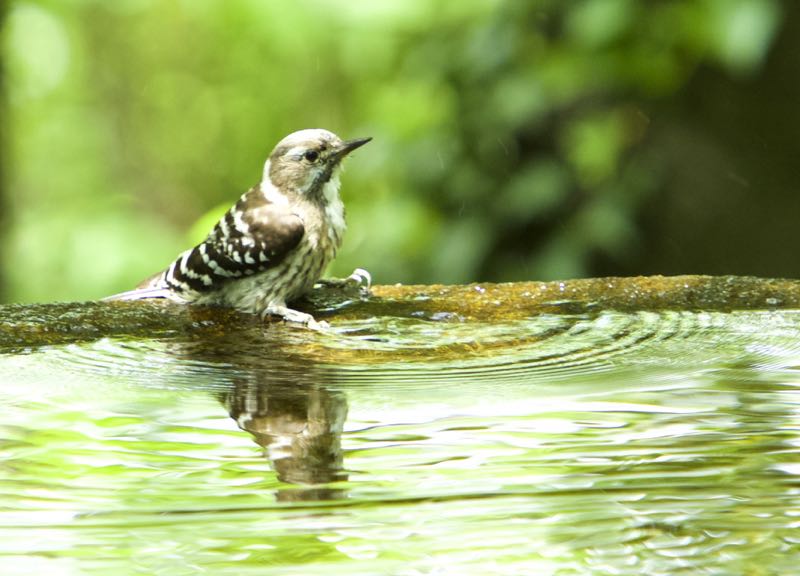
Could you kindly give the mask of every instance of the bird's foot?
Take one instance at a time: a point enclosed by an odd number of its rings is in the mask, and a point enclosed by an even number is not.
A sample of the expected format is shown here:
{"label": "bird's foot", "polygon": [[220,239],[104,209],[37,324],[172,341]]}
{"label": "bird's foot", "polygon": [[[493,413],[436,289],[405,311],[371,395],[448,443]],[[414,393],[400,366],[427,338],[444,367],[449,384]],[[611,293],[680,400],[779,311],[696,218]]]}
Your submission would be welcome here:
{"label": "bird's foot", "polygon": [[329,328],[329,324],[324,321],[318,321],[310,314],[306,313],[283,306],[269,306],[261,314],[262,319],[266,319],[267,316],[277,316],[281,318],[286,322],[303,325],[313,330],[322,331]]}
{"label": "bird's foot", "polygon": [[350,276],[344,280],[347,284],[352,284],[368,293],[371,287],[372,280],[371,275],[367,270],[360,268],[356,268]]}
{"label": "bird's foot", "polygon": [[370,290],[372,279],[370,273],[364,269],[360,268],[356,268],[351,275],[346,278],[335,278],[321,279],[317,282],[323,286],[341,289],[358,289],[359,295],[366,296],[370,295]]}

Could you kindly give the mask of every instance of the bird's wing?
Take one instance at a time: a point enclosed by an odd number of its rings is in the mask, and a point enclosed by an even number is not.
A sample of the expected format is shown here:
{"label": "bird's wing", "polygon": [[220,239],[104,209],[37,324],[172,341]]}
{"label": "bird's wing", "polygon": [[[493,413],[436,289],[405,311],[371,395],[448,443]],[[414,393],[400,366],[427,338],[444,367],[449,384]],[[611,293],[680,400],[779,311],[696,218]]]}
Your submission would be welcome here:
{"label": "bird's wing", "polygon": [[302,219],[291,211],[288,206],[267,201],[255,187],[246,194],[223,216],[203,242],[181,254],[165,271],[142,283],[138,289],[113,296],[107,299],[172,298],[185,291],[207,292],[215,290],[226,281],[253,275],[266,270],[280,263],[298,244],[305,233]]}
{"label": "bird's wing", "polygon": [[215,290],[223,281],[249,276],[268,269],[280,263],[299,243],[305,232],[303,221],[286,206],[266,201],[263,196],[252,191],[240,199],[215,226],[205,241],[182,254],[165,272],[164,279],[167,285],[182,291],[187,288],[202,292]]}

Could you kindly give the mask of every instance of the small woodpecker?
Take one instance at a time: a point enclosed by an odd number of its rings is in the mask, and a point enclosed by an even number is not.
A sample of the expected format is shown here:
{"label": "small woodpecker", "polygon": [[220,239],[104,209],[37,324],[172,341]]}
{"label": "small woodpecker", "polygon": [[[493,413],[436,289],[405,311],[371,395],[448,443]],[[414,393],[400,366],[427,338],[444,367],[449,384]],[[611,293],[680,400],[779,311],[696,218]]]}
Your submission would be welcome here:
{"label": "small woodpecker", "polygon": [[[111,300],[133,300],[151,298],[163,298],[182,303],[220,305],[263,316],[273,315],[314,328],[321,327],[311,315],[290,308],[286,305],[310,290],[336,255],[346,227],[344,206],[339,195],[341,161],[351,152],[369,142],[371,137],[345,141],[324,129],[308,129],[292,133],[278,143],[265,163],[261,182],[240,197],[214,227],[203,242],[179,255],[165,270],[145,280],[134,290],[107,297]],[[358,268],[349,279],[357,283],[370,282],[369,273]]]}

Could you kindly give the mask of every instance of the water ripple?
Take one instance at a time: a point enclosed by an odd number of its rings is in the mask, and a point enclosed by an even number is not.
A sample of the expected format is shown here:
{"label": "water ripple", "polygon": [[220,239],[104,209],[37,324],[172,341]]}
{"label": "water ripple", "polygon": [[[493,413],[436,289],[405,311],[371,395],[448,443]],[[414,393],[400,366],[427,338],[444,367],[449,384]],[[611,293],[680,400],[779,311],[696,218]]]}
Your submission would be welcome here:
{"label": "water ripple", "polygon": [[187,387],[225,385],[259,372],[286,379],[314,380],[323,384],[355,385],[380,382],[385,385],[431,385],[480,380],[491,385],[573,378],[627,368],[658,367],[666,373],[688,362],[710,365],[750,363],[773,369],[800,365],[800,314],[784,312],[715,313],[675,311],[624,313],[610,311],[588,315],[543,315],[502,324],[473,322],[432,322],[406,318],[352,321],[334,325],[334,331],[321,335],[279,326],[263,331],[263,338],[244,342],[229,334],[221,339],[185,341],[179,337],[157,340],[100,339],[92,343],[51,347],[44,352],[50,361],[72,372],[116,377],[139,382],[154,381],[159,386]]}
{"label": "water ripple", "polygon": [[134,556],[145,573],[183,573],[196,567],[222,574],[396,574],[699,573],[790,573],[800,550],[796,534],[800,329],[798,313],[612,312],[543,316],[499,324],[411,319],[334,322],[334,331],[323,335],[277,326],[240,334],[189,338],[177,333],[148,340],[117,338],[40,349],[36,354],[0,357],[0,456],[0,559],[25,573],[58,572],[61,567],[41,562],[79,559],[102,573],[115,573]]}

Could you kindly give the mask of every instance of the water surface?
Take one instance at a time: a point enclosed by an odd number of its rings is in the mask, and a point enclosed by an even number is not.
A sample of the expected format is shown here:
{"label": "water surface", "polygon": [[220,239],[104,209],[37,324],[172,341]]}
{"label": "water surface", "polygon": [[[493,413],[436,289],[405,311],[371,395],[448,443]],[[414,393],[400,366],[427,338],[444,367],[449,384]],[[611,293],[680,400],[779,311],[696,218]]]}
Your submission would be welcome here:
{"label": "water surface", "polygon": [[583,311],[486,322],[426,314],[332,320],[331,333],[317,334],[280,325],[251,326],[241,335],[211,328],[201,335],[164,331],[147,338],[124,335],[9,349],[0,358],[0,572],[4,574],[400,574],[566,574],[795,574],[800,557],[800,386],[800,311]]}

